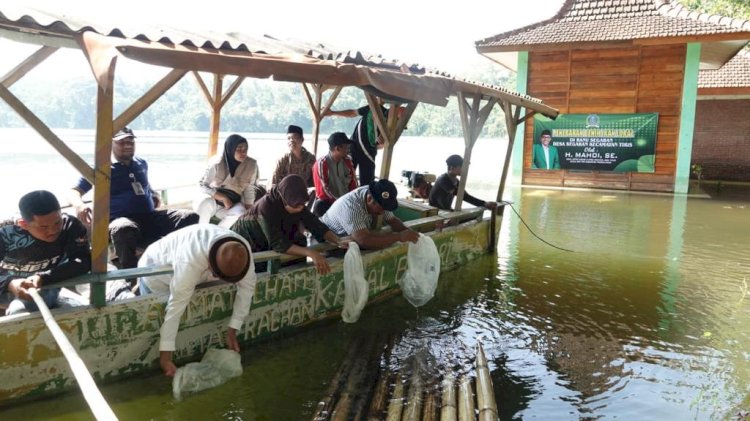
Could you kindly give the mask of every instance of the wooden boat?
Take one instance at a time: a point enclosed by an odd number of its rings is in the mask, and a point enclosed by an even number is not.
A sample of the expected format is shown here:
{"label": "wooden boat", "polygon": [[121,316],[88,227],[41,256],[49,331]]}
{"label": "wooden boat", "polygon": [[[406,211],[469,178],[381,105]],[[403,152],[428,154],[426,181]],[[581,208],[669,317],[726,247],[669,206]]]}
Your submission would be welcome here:
{"label": "wooden boat", "polygon": [[[7,10],[5,5],[0,12],[0,36],[42,47],[0,80],[0,97],[94,185],[94,222],[92,228],[92,273],[64,284],[91,283],[91,307],[54,310],[55,317],[98,382],[107,382],[157,369],[159,330],[164,314],[165,298],[146,296],[112,304],[104,303],[104,280],[134,275],[146,276],[171,271],[166,267],[107,272],[109,172],[112,134],[136,118],[184,75],[193,72],[213,111],[208,155],[216,151],[221,108],[245,77],[260,77],[302,83],[314,117],[316,148],[319,123],[343,86],[359,86],[375,112],[374,119],[385,141],[380,178],[388,178],[394,146],[419,102],[444,106],[451,95],[458,98],[465,143],[465,163],[458,192],[456,212],[436,216],[434,207],[404,206],[401,215],[408,225],[431,236],[439,248],[443,271],[463,265],[492,249],[501,214],[483,218],[483,209],[460,210],[473,146],[491,110],[497,105],[505,112],[509,142],[497,199],[501,200],[517,126],[537,111],[554,118],[558,111],[530,97],[496,87],[481,85],[402,65],[370,61],[358,55],[323,55],[288,44],[274,44],[278,54],[265,53],[245,39],[238,48],[229,47],[238,39],[217,40],[196,34],[193,40],[176,39],[160,28],[124,39],[122,29],[99,30],[96,24],[29,10]],[[93,168],[75,153],[8,89],[11,85],[61,47],[82,49],[97,82],[97,120],[95,162]],[[266,251],[255,256],[257,261],[269,260],[269,272],[260,274],[251,310],[239,338],[243,346],[326,318],[339,317],[344,295],[342,260],[331,258],[332,273],[321,277],[310,264],[279,267],[289,257]],[[43,397],[75,388],[75,381],[63,357],[38,314],[0,317],[0,374],[5,379],[0,386],[0,406],[23,400]],[[200,289],[194,296],[181,323],[175,356],[179,362],[198,359],[210,346],[222,346],[223,332],[232,311],[234,288],[225,284]],[[114,71],[119,57],[173,69],[118,117],[113,116]],[[363,254],[371,302],[399,291],[397,281],[406,268],[406,245],[395,245],[387,249]],[[406,113],[391,112],[387,120],[376,105],[377,97],[383,98],[389,108],[406,104]],[[214,74],[213,91],[209,91],[199,71]],[[238,76],[225,93],[222,83],[225,74]],[[261,50],[268,51],[270,41],[264,39]],[[330,91],[328,96],[323,106],[324,93]]]}

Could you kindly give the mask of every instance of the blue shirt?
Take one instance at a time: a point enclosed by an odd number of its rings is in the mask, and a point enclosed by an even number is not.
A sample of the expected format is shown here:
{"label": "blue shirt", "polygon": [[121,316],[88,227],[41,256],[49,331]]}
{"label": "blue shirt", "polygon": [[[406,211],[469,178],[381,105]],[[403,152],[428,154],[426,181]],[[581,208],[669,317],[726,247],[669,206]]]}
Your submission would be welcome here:
{"label": "blue shirt", "polygon": [[[147,214],[153,212],[155,208],[147,175],[148,165],[146,161],[140,158],[134,157],[129,165],[113,162],[111,166],[110,220],[125,216],[140,214]],[[75,188],[83,194],[91,190],[92,186],[86,179],[80,178]],[[133,185],[134,181],[140,183],[144,194],[137,194]]]}

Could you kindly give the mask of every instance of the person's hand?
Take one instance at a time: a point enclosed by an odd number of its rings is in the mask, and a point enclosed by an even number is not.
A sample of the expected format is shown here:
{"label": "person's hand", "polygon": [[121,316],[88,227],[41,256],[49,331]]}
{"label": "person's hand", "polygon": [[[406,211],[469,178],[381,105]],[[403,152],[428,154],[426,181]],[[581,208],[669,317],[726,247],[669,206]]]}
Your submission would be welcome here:
{"label": "person's hand", "polygon": [[314,265],[319,274],[324,275],[328,274],[330,271],[330,267],[325,257],[321,254],[315,251],[311,257]]}
{"label": "person's hand", "polygon": [[228,196],[222,193],[218,192],[214,193],[213,198],[218,201],[221,202],[225,209],[229,209],[232,207],[232,203]]}
{"label": "person's hand", "polygon": [[227,348],[234,351],[239,353],[240,349],[238,341],[236,335],[237,330],[232,328],[229,328],[227,332]]}
{"label": "person's hand", "polygon": [[92,209],[88,206],[84,204],[76,207],[76,212],[78,219],[86,225],[91,225],[92,221]]}
{"label": "person's hand", "polygon": [[32,297],[29,295],[28,288],[33,287],[33,285],[25,278],[19,278],[11,281],[8,285],[7,289],[16,297],[23,300],[31,301]]}
{"label": "person's hand", "polygon": [[168,377],[174,377],[177,369],[176,365],[172,362],[172,351],[160,351],[160,365],[162,369],[165,376]]}
{"label": "person's hand", "polygon": [[406,229],[406,230],[401,231],[397,234],[399,234],[399,241],[404,242],[410,242],[415,243],[418,241],[419,237],[419,233],[410,229]]}
{"label": "person's hand", "polygon": [[495,210],[497,207],[497,202],[485,202],[485,208],[486,208],[490,210]]}
{"label": "person's hand", "polygon": [[155,192],[152,192],[152,199],[154,203],[154,208],[160,208],[162,204],[162,202],[161,198],[159,194]]}

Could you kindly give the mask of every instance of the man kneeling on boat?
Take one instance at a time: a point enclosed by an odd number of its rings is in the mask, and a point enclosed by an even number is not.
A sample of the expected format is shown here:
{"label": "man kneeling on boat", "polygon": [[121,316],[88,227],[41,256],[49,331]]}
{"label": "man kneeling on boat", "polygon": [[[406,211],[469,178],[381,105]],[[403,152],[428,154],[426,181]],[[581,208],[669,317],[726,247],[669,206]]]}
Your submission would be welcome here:
{"label": "man kneeling on boat", "polygon": [[218,280],[237,284],[237,291],[227,334],[227,347],[237,352],[240,350],[236,334],[249,312],[257,278],[253,269],[253,260],[248,242],[239,235],[225,228],[209,224],[199,224],[190,226],[171,233],[149,246],[139,260],[138,267],[149,267],[169,264],[173,265],[173,275],[161,275],[140,278],[141,295],[152,293],[169,295],[164,320],[160,330],[161,338],[159,347],[161,368],[166,376],[173,377],[177,368],[172,361],[172,354],[176,348],[175,341],[181,318],[198,284]]}
{"label": "man kneeling on boat", "polygon": [[[86,228],[77,218],[61,213],[59,202],[53,194],[47,191],[39,190],[24,195],[19,201],[20,219],[14,223],[0,227],[0,296],[13,295],[14,299],[7,308],[6,315],[39,310],[27,290],[31,288],[41,288],[40,294],[49,308],[57,307],[61,289],[52,287],[54,283],[86,273],[90,270],[91,261]],[[74,304],[84,305],[89,303],[81,297],[81,301]]]}
{"label": "man kneeling on boat", "polygon": [[[331,207],[320,220],[339,236],[350,235],[362,249],[383,249],[397,242],[417,242],[419,237],[417,232],[407,228],[392,212],[398,207],[396,186],[387,179],[370,182],[369,185],[360,187],[346,194],[335,201]],[[378,232],[371,229],[373,218],[381,215],[393,232]]]}

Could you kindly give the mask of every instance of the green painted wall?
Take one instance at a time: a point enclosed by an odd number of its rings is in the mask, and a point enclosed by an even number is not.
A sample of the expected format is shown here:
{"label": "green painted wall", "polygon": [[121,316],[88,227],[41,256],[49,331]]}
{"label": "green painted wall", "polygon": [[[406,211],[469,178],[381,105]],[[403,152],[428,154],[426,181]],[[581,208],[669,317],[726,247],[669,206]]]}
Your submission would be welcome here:
{"label": "green painted wall", "polygon": [[687,47],[684,76],[682,97],[680,127],[677,154],[677,159],[675,175],[675,193],[687,193],[688,191],[693,140],[695,120],[695,114],[697,95],[697,88],[701,47],[701,43],[689,43]]}
{"label": "green painted wall", "polygon": [[[525,123],[522,123],[518,125],[514,141],[514,145],[512,155],[510,173],[510,184],[515,184],[520,185],[522,182]],[[518,52],[517,73],[517,79],[516,92],[526,95],[527,89],[529,52],[525,51]]]}

